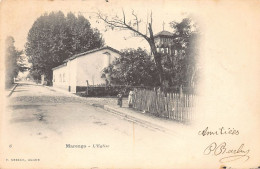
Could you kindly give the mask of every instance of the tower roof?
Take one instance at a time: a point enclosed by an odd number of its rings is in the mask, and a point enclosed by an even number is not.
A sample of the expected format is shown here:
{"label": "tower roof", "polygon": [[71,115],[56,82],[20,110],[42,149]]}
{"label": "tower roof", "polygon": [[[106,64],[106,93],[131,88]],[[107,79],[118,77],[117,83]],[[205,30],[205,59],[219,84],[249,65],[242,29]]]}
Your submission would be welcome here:
{"label": "tower roof", "polygon": [[174,34],[168,31],[162,31],[154,35],[155,39],[156,37],[165,36],[172,37]]}

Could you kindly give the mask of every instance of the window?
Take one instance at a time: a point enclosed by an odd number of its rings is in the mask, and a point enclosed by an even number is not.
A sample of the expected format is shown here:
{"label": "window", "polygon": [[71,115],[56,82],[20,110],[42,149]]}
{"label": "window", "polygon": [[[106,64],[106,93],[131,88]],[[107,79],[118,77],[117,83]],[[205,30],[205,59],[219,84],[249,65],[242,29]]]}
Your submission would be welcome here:
{"label": "window", "polygon": [[65,82],[65,73],[63,73],[63,82]]}
{"label": "window", "polygon": [[59,82],[62,82],[62,75],[60,73]]}
{"label": "window", "polygon": [[55,74],[53,77],[53,82],[55,82]]}

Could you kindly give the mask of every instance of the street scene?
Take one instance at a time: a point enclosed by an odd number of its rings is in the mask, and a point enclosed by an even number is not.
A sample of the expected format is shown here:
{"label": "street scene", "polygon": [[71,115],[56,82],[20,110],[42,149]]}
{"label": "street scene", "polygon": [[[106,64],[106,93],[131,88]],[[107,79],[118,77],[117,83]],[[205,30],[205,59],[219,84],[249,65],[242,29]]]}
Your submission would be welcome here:
{"label": "street scene", "polygon": [[[11,114],[9,122],[13,125],[20,125],[24,127],[28,126],[32,130],[39,129],[39,131],[33,132],[28,135],[36,136],[42,139],[47,139],[54,136],[64,135],[63,132],[67,133],[69,130],[65,127],[79,125],[87,125],[83,128],[87,128],[91,129],[91,125],[103,127],[112,130],[108,134],[118,130],[118,134],[133,136],[128,132],[132,132],[132,127],[128,130],[133,124],[130,119],[125,118],[118,115],[114,115],[108,111],[104,109],[104,105],[111,105],[117,108],[116,102],[117,98],[84,98],[64,92],[48,87],[31,83],[19,83],[8,100],[9,101],[8,108],[12,113]],[[137,129],[138,131],[142,130],[148,133],[160,133],[160,130],[167,135],[167,131],[163,132],[159,127],[157,130],[155,125],[153,128],[137,122]],[[127,100],[124,99],[124,103],[122,109],[127,109]],[[93,132],[92,134],[97,134],[97,132]],[[24,125],[28,123],[31,125]],[[136,112],[137,114],[142,112]],[[171,123],[173,122],[167,120]],[[137,134],[136,138],[138,138]],[[17,128],[21,127],[14,127]]]}
{"label": "street scene", "polygon": [[202,1],[191,0],[187,1],[171,0],[152,1],[146,0],[94,0],[43,0],[39,1],[31,0],[0,0],[0,105],[0,169],[7,169],[133,169],[176,169],[233,169],[244,168],[259,169],[260,142],[259,131],[260,127],[259,100],[260,96],[259,35],[260,1]]}
{"label": "street scene", "polygon": [[199,101],[197,89],[201,67],[199,63],[198,41],[201,32],[195,19],[190,14],[179,14],[177,18],[171,17],[160,18],[161,13],[155,13],[150,9],[146,12],[137,9],[107,10],[95,10],[91,8],[85,11],[51,10],[33,16],[24,34],[24,41],[11,34],[5,38],[5,90],[6,106],[3,114],[2,143],[5,152],[3,160],[7,166],[16,167],[23,163],[29,166],[49,167],[53,166],[86,167],[108,167],[118,166],[131,168],[135,164],[146,167],[165,164],[178,165],[188,157],[192,158],[190,152],[186,151],[177,156],[169,157],[185,149],[195,147],[190,142],[194,136],[193,125],[196,121],[196,106]]}
{"label": "street scene", "polygon": [[[81,153],[80,158],[86,159],[82,153],[86,155],[88,160],[81,165],[95,165],[95,159],[89,158],[90,154],[97,152],[104,158],[108,155],[114,154],[115,158],[127,152],[134,153],[129,156],[125,156],[123,159],[117,158],[117,162],[122,163],[128,166],[135,160],[141,160],[144,155],[147,159],[154,160],[159,156],[169,151],[173,151],[187,145],[185,139],[189,138],[186,132],[190,130],[181,124],[177,125],[168,120],[162,122],[168,124],[168,128],[157,123],[155,118],[147,116],[145,120],[139,117],[131,118],[126,114],[122,115],[115,114],[102,108],[101,104],[109,104],[117,108],[116,99],[92,98],[84,98],[63,92],[54,88],[48,87],[26,82],[28,83],[19,83],[8,99],[8,105],[4,121],[7,122],[3,131],[8,132],[7,137],[3,140],[7,146],[5,147],[10,154],[15,151],[16,155],[6,156],[9,158],[36,158],[42,161],[37,163],[33,162],[27,165],[45,164],[50,159],[58,163],[61,158],[71,159],[76,161],[80,160],[77,153]],[[71,148],[75,145],[87,146],[86,150],[79,148]],[[52,150],[55,152],[60,151],[63,155],[56,157],[55,153],[51,154]],[[153,151],[151,147],[157,148],[157,155],[148,153]],[[109,165],[113,165],[113,157],[109,156],[111,161],[103,164]],[[127,100],[124,99],[122,109],[127,106]],[[48,151],[49,155],[44,154],[43,151]],[[174,142],[174,146],[168,144]],[[154,119],[149,122],[149,118]],[[65,156],[67,152],[70,156]],[[134,160],[131,155],[135,155]],[[26,148],[26,154],[23,152]]]}

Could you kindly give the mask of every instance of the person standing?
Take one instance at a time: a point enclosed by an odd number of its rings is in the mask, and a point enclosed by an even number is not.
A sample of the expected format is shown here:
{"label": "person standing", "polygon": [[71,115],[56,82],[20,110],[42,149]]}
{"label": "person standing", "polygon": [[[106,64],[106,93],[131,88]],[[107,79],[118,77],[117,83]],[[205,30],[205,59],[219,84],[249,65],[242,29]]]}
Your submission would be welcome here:
{"label": "person standing", "polygon": [[120,91],[118,95],[117,94],[118,100],[118,104],[121,108],[122,107],[122,103],[123,95]]}
{"label": "person standing", "polygon": [[132,89],[131,88],[129,93],[128,100],[128,104],[131,109],[133,106],[133,95],[134,93]]}

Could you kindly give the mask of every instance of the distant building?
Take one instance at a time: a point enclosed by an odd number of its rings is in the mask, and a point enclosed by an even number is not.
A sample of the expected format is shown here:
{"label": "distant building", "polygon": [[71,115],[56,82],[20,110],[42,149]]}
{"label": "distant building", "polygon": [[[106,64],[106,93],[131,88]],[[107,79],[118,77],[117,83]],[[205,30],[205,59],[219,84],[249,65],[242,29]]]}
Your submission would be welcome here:
{"label": "distant building", "polygon": [[117,50],[108,46],[105,47],[99,48],[75,55],[65,60],[63,64],[57,67],[53,68],[53,86],[61,88],[74,93],[78,92],[81,89],[87,86],[88,84],[91,85],[103,84],[106,83],[105,79],[101,77],[103,69],[111,64],[114,59],[120,57],[120,52]]}
{"label": "distant building", "polygon": [[161,53],[174,54],[174,34],[170,32],[164,30],[154,35],[154,39],[157,50],[157,52]]}

